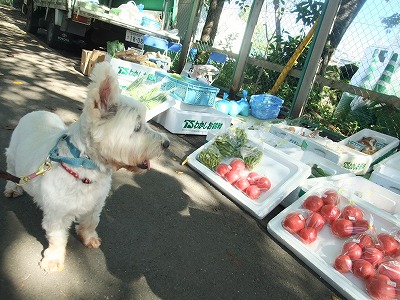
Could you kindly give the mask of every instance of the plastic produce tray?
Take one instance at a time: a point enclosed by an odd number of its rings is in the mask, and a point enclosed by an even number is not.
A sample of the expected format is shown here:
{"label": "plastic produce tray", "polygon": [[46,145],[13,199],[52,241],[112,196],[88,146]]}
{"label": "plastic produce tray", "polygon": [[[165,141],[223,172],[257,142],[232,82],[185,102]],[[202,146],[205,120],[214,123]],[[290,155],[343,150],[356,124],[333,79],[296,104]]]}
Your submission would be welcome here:
{"label": "plastic produce tray", "polygon": [[[213,145],[214,139],[198,149],[188,156],[188,163],[192,168],[198,172],[227,196],[247,211],[258,219],[262,219],[280,203],[283,199],[303,182],[311,173],[310,167],[288,156],[282,152],[266,144],[262,144],[250,139],[250,141],[258,145],[263,150],[264,154],[259,164],[252,170],[263,176],[269,177],[271,184],[271,189],[261,193],[260,197],[256,200],[251,199],[224,179],[198,161],[196,157],[204,148]],[[228,159],[222,162],[228,163],[233,159]]]}
{"label": "plastic produce tray", "polygon": [[186,104],[204,106],[214,106],[215,99],[220,89],[209,85],[205,84],[196,80],[191,79],[187,77],[182,77],[182,80],[177,79],[170,75],[171,74],[155,71],[155,78],[157,82],[164,80],[162,87],[163,90],[169,90],[172,96]]}
{"label": "plastic produce tray", "polygon": [[[330,186],[325,184],[313,188],[271,220],[268,224],[267,229],[275,238],[289,249],[307,265],[317,273],[332,286],[348,299],[362,300],[363,299],[372,299],[367,293],[365,289],[365,282],[355,276],[351,272],[344,274],[340,273],[334,269],[333,264],[336,257],[340,254],[342,246],[347,239],[343,239],[337,238],[331,234],[330,226],[325,224],[324,228],[319,232],[317,240],[309,245],[304,244],[296,237],[283,228],[281,224],[287,214],[295,211],[301,207],[304,200],[310,195],[322,188],[327,188]],[[364,219],[369,219],[372,214],[377,233],[392,231],[395,229],[400,229],[399,222],[395,217],[383,210],[367,202],[353,197],[352,199],[365,213]]]}

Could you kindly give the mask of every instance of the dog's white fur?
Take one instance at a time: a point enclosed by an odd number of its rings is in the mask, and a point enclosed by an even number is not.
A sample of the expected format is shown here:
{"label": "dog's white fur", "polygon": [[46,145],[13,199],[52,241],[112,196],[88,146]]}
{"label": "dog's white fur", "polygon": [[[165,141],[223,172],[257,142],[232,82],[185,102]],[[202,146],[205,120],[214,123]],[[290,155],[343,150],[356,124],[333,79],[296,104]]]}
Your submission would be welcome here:
{"label": "dog's white fur", "polygon": [[[145,121],[146,108],[142,103],[121,95],[116,76],[108,62],[96,64],[91,76],[92,81],[88,88],[88,94],[81,117],[68,128],[58,116],[49,112],[41,111],[29,113],[20,120],[12,135],[9,147],[6,151],[8,172],[17,176],[25,176],[34,173],[45,160],[63,132],[69,134],[72,144],[97,164],[98,169],[90,169],[67,165],[82,178],[89,178],[94,183],[86,184],[70,174],[58,163],[52,161],[52,169],[43,176],[36,177],[22,188],[9,180],[3,193],[8,197],[16,197],[22,194],[24,190],[31,195],[43,212],[42,226],[45,230],[49,245],[40,264],[45,271],[59,271],[63,269],[69,228],[73,222],[77,221],[76,232],[86,247],[98,248],[101,242],[95,230],[98,224],[101,211],[111,186],[112,171],[125,168],[133,172],[142,172],[149,160],[162,154],[163,150],[168,147],[169,141],[165,135],[152,130]],[[59,148],[59,155],[72,157],[65,143],[61,141]]]}

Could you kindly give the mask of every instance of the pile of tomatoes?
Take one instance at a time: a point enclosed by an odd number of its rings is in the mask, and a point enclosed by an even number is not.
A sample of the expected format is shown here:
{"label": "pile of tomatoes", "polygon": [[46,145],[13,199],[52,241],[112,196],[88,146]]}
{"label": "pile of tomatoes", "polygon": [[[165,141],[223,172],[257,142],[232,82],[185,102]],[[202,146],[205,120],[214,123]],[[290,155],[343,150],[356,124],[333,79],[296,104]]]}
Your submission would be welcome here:
{"label": "pile of tomatoes", "polygon": [[336,258],[334,264],[335,269],[341,273],[347,273],[351,272],[357,277],[364,280],[367,292],[372,298],[377,300],[396,299],[400,298],[400,262],[394,258],[400,256],[400,245],[397,239],[393,235],[386,233],[381,233],[377,235],[372,233],[364,233],[360,234],[348,241],[344,243],[341,253]]}
{"label": "pile of tomatoes", "polygon": [[328,223],[331,232],[335,237],[345,239],[341,251],[335,259],[333,266],[339,273],[353,273],[355,277],[359,278],[365,282],[365,287],[369,296],[376,300],[400,299],[400,260],[400,231],[392,234],[382,233],[377,234],[373,225],[365,218],[365,214],[356,204],[344,204],[344,199],[334,190],[326,190],[325,192],[309,195],[304,201],[301,208],[286,215],[282,222],[283,227],[305,244],[309,244],[315,241],[322,228]]}
{"label": "pile of tomatoes", "polygon": [[246,166],[243,160],[238,158],[234,158],[229,164],[224,163],[220,163],[216,168],[216,173],[238,189],[247,195],[250,199],[255,200],[259,198],[262,191],[268,191],[271,187],[271,183],[269,179],[265,176],[261,176],[256,172],[247,170]]}

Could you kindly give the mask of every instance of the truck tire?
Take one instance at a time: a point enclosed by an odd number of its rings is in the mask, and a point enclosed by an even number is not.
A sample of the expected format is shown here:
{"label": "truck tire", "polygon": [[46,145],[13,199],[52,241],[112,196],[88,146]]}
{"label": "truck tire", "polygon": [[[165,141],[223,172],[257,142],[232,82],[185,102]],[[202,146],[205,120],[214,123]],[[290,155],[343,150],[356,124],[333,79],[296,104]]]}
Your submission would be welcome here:
{"label": "truck tire", "polygon": [[56,25],[55,22],[55,11],[51,10],[47,24],[47,29],[46,42],[49,47],[53,48],[57,48],[59,45],[58,37],[60,34],[60,26]]}
{"label": "truck tire", "polygon": [[34,11],[33,1],[29,1],[27,5],[27,12],[25,28],[26,32],[34,34],[37,33],[38,29],[38,21],[39,23],[38,13]]}

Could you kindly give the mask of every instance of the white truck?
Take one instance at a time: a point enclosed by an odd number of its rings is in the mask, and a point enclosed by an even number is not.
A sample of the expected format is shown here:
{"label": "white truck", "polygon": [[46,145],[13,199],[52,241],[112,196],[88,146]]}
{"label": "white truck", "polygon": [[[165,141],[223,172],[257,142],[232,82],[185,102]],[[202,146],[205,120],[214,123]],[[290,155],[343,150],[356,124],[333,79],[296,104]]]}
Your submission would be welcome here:
{"label": "white truck", "polygon": [[[167,30],[162,30],[163,24],[161,23],[160,29],[154,27],[143,26],[139,23],[131,20],[121,18],[118,13],[112,13],[111,4],[110,0],[109,6],[99,5],[91,0],[24,0],[22,10],[26,15],[26,31],[30,33],[36,33],[39,27],[47,30],[46,43],[51,47],[56,47],[63,43],[69,43],[74,40],[83,40],[93,46],[105,46],[107,41],[118,40],[122,42],[125,41],[126,46],[132,46],[143,49],[143,36],[146,35],[165,39],[172,42],[179,42],[179,37],[175,34]],[[165,0],[167,5],[171,1]],[[165,10],[169,9],[166,4]],[[165,14],[165,11],[159,14]]]}

